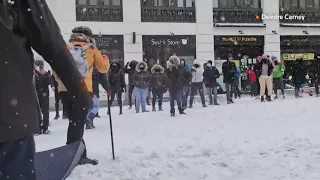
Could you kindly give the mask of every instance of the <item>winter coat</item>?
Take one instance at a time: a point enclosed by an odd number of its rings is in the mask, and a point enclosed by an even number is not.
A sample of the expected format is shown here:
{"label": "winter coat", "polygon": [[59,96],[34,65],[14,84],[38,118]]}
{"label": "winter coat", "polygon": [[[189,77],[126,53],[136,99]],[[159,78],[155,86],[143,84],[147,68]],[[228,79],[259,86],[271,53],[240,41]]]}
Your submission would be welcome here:
{"label": "winter coat", "polygon": [[306,79],[307,71],[306,65],[305,65],[303,60],[301,59],[297,59],[299,60],[296,60],[293,66],[292,81],[293,79],[294,84],[300,85],[306,83]]}
{"label": "winter coat", "polygon": [[38,97],[41,96],[45,97],[49,97],[49,86],[54,86],[54,84],[51,75],[47,72],[46,72],[43,74],[39,73],[41,72],[36,71],[35,81],[35,85]]}
{"label": "winter coat", "polygon": [[225,83],[235,83],[236,81],[236,68],[237,68],[235,63],[231,61],[225,61],[222,65],[223,81]]}
{"label": "winter coat", "polygon": [[[150,73],[146,70],[148,69],[147,64],[148,63],[142,62],[138,62],[138,63],[135,68],[135,73],[133,75],[134,86],[137,88],[142,88],[140,89],[149,88],[151,78]],[[139,69],[139,66],[142,64],[146,65],[144,66],[146,67],[142,70]]]}
{"label": "winter coat", "polygon": [[313,61],[311,67],[310,71],[310,75],[312,82],[320,82],[320,59],[317,59]]}
{"label": "winter coat", "polygon": [[126,64],[124,69],[124,73],[128,74],[129,78],[129,85],[134,85],[133,75],[135,72],[135,68],[138,62],[134,60],[132,61],[131,62]]}
{"label": "winter coat", "polygon": [[107,93],[109,91],[108,86],[108,84],[107,73],[103,73],[99,72],[95,66],[93,68],[92,80],[92,84],[93,94],[94,95],[98,98],[100,98],[100,90],[99,86],[101,83],[101,85]]}
{"label": "winter coat", "polygon": [[166,88],[166,75],[164,73],[164,69],[161,65],[157,64],[155,64],[151,69],[151,83],[150,85],[152,90],[160,90],[164,92],[165,92]]}
{"label": "winter coat", "polygon": [[195,60],[191,69],[192,77],[191,83],[194,83],[203,82],[203,74],[204,70],[202,66],[196,61]]}
{"label": "winter coat", "polygon": [[62,79],[63,83],[67,86],[75,101],[80,107],[89,107],[92,101],[88,93],[85,88],[85,84],[81,82],[82,78],[79,72],[73,63],[73,59],[69,52],[65,49],[66,45],[59,28],[45,0],[25,0],[12,3],[6,1],[1,1],[0,9],[0,38],[2,43],[0,43],[0,77],[3,77],[0,88],[0,143],[12,141],[32,136],[36,133],[39,133],[39,127],[40,113],[33,78],[34,74],[33,57],[32,48],[47,61]]}
{"label": "winter coat", "polygon": [[60,79],[55,71],[52,71],[52,73],[55,78],[55,80],[57,83],[58,92],[66,92],[67,90],[63,83],[62,83],[61,79]]}
{"label": "winter coat", "polygon": [[184,85],[184,79],[187,75],[188,72],[185,69],[185,68],[180,65],[180,62],[178,57],[176,56],[171,56],[167,62],[166,77],[167,75],[167,87],[172,91],[180,91]]}
{"label": "winter coat", "polygon": [[[87,76],[83,78],[89,92],[93,92],[92,86],[92,80],[93,66],[95,66],[99,72],[104,73],[106,73],[109,69],[110,65],[109,63],[109,59],[106,55],[105,58],[104,60],[104,58],[99,50],[94,46],[90,48],[86,50],[85,49],[86,58],[88,65],[90,68],[90,70]],[[87,37],[83,34],[72,34],[70,40],[68,41],[74,45],[78,45],[83,46],[87,45],[91,42],[89,37]]]}
{"label": "winter coat", "polygon": [[[256,69],[256,76],[259,78],[261,76],[262,70],[263,60],[262,60],[257,64]],[[273,72],[274,67],[273,66],[271,61],[269,60],[267,60],[268,62],[267,61],[268,65],[268,76],[271,76]]]}
{"label": "winter coat", "polygon": [[249,70],[247,73],[249,77],[250,82],[257,82],[257,78],[256,74],[253,70]]}
{"label": "winter coat", "polygon": [[277,62],[275,65],[273,73],[273,78],[280,79],[278,78],[283,78],[284,73],[285,69],[285,65]]}
{"label": "winter coat", "polygon": [[213,67],[207,67],[204,72],[203,75],[203,81],[205,85],[205,87],[209,87],[211,88],[216,87],[218,86],[217,79],[218,78],[220,77],[220,73],[218,69],[216,67],[212,66]]}
{"label": "winter coat", "polygon": [[110,66],[110,69],[108,77],[110,90],[113,92],[122,92],[123,90],[126,86],[124,77],[124,73],[121,71],[121,67],[120,63],[116,62],[112,62]]}

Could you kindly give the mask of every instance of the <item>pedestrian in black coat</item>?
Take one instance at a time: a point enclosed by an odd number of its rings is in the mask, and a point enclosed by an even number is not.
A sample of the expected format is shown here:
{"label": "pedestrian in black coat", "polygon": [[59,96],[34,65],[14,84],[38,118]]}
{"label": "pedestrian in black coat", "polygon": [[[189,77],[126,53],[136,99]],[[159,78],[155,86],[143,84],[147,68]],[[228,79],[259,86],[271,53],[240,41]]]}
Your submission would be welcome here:
{"label": "pedestrian in black coat", "polygon": [[135,60],[133,60],[129,62],[125,65],[124,69],[124,73],[128,74],[129,78],[129,82],[128,93],[129,107],[131,110],[132,106],[132,95],[135,85],[134,83],[133,74],[134,76],[136,65],[139,63]]}
{"label": "pedestrian in black coat", "polygon": [[167,68],[166,72],[167,80],[167,86],[169,90],[170,98],[170,113],[172,117],[175,116],[175,100],[177,103],[178,109],[180,114],[185,114],[183,107],[182,109],[181,94],[181,90],[183,86],[183,78],[186,74],[187,73],[185,69],[181,66],[180,65],[180,61],[178,57],[176,56],[171,56],[167,62]]}
{"label": "pedestrian in black coat", "polygon": [[[219,70],[210,63],[207,63],[207,64],[203,73],[203,81],[205,85],[206,89],[207,87],[207,92],[209,97],[210,103],[209,105],[219,105],[219,103],[217,101],[217,91],[218,85],[217,80],[220,76],[220,74]],[[212,94],[214,94],[214,98],[212,98]]]}
{"label": "pedestrian in black coat", "polygon": [[306,65],[304,64],[303,57],[298,57],[300,58],[297,58],[293,66],[293,68],[292,79],[294,84],[295,90],[295,96],[296,98],[301,97],[299,94],[299,92],[301,85],[306,83],[306,79],[307,71]]}
{"label": "pedestrian in black coat", "polygon": [[[256,69],[257,74],[255,75],[259,78],[260,90],[260,95],[261,101],[264,101],[264,96],[267,95],[267,99],[267,101],[271,101],[271,96],[273,87],[272,81],[272,77],[274,66],[272,62],[272,61],[267,58],[267,55],[263,54],[265,55],[262,55],[262,60],[257,64]],[[266,88],[267,90],[267,94],[266,93]]]}
{"label": "pedestrian in black coat", "polygon": [[236,66],[235,62],[231,61],[234,59],[230,56],[222,65],[223,81],[225,84],[226,89],[227,103],[229,104],[234,102],[232,99],[232,95],[235,90],[236,82]]}
{"label": "pedestrian in black coat", "polygon": [[319,92],[320,78],[320,53],[319,56],[318,54],[316,58],[312,63],[310,73],[311,80],[313,84],[315,87],[315,92],[317,97],[319,96]]}
{"label": "pedestrian in black coat", "polygon": [[0,46],[0,75],[1,79],[0,96],[0,179],[17,179],[37,180],[37,176],[35,166],[35,144],[33,135],[39,133],[39,127],[40,113],[37,98],[37,94],[34,85],[34,57],[31,48],[42,56],[58,74],[74,98],[74,101],[81,107],[89,107],[91,99],[89,93],[84,89],[85,85],[79,72],[73,63],[73,59],[69,52],[65,49],[66,45],[59,28],[45,0],[25,0],[10,2],[5,0],[0,2],[0,37],[1,41]]}
{"label": "pedestrian in black coat", "polygon": [[37,93],[37,95],[40,107],[42,114],[42,118],[39,124],[41,131],[40,133],[47,134],[51,133],[48,129],[49,125],[49,86],[53,86],[53,83],[52,78],[49,72],[47,72],[44,68],[44,63],[42,60],[38,60],[35,62],[36,66],[36,70],[35,85]]}
{"label": "pedestrian in black coat", "polygon": [[110,69],[108,77],[109,85],[110,89],[108,95],[109,93],[110,98],[110,102],[109,106],[111,107],[113,100],[114,102],[115,95],[117,95],[117,100],[119,108],[119,113],[120,115],[123,114],[122,109],[122,92],[125,92],[126,90],[126,86],[123,72],[122,72],[120,63],[116,62],[112,62],[110,65]]}
{"label": "pedestrian in black coat", "polygon": [[150,83],[152,94],[152,111],[156,111],[155,104],[156,104],[156,100],[158,99],[158,103],[159,111],[163,111],[162,107],[163,95],[166,91],[166,76],[164,73],[164,68],[159,64],[155,64],[151,69],[151,78]]}

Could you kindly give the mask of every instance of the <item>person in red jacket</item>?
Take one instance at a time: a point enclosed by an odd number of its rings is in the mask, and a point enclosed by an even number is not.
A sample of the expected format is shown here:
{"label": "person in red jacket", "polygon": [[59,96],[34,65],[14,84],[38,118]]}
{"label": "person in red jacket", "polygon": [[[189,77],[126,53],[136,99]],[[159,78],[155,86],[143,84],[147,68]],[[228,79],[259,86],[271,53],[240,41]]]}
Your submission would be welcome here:
{"label": "person in red jacket", "polygon": [[247,71],[248,77],[249,75],[250,85],[250,91],[251,97],[256,97],[257,95],[257,79],[256,74],[253,69],[253,67],[252,67]]}

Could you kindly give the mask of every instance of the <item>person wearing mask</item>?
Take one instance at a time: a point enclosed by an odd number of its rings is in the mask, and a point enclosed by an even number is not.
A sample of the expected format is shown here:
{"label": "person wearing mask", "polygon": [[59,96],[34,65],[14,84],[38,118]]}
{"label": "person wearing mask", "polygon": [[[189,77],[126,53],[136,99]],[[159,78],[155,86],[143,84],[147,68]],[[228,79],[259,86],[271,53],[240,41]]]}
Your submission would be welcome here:
{"label": "person wearing mask", "polygon": [[[110,96],[110,105],[109,103],[110,109],[115,97],[115,95],[117,95],[117,99],[119,108],[119,115],[121,115],[123,114],[122,109],[122,93],[125,92],[126,92],[126,86],[123,72],[122,72],[120,63],[115,61],[116,62],[112,62],[110,66],[110,69],[108,77],[109,83],[109,91],[108,95]],[[109,112],[108,113],[109,115]]]}
{"label": "person wearing mask", "polygon": [[227,61],[223,62],[222,67],[223,78],[223,82],[225,83],[226,90],[227,104],[234,103],[234,102],[232,99],[232,95],[234,91],[235,87],[236,75],[235,76],[236,70],[236,65],[234,61],[233,63],[233,59],[231,55],[229,55]]}
{"label": "person wearing mask", "polygon": [[183,78],[186,74],[187,73],[184,68],[180,65],[180,61],[178,57],[174,55],[168,59],[167,63],[167,67],[166,74],[168,82],[167,81],[167,86],[169,90],[170,100],[170,116],[173,117],[175,116],[175,101],[177,102],[178,110],[179,110],[179,114],[185,114],[183,107],[182,109],[181,94],[181,90],[183,86]]}
{"label": "person wearing mask", "polygon": [[151,81],[152,99],[152,111],[156,112],[156,108],[155,106],[157,98],[158,100],[158,107],[159,111],[163,111],[162,106],[163,95],[166,91],[166,77],[164,73],[164,69],[160,64],[156,64],[152,66],[151,71]]}
{"label": "person wearing mask", "polygon": [[251,97],[255,97],[258,96],[257,91],[257,79],[255,71],[253,70],[254,66],[253,66],[247,71],[248,77],[249,75],[250,85],[250,91]]}
{"label": "person wearing mask", "polygon": [[192,78],[191,83],[191,91],[189,104],[189,108],[192,108],[193,106],[193,100],[197,90],[198,90],[199,93],[201,98],[202,104],[203,107],[207,107],[205,103],[205,100],[203,88],[203,72],[204,72],[203,68],[197,60],[194,60],[193,65],[191,69]]}
{"label": "person wearing mask", "polygon": [[128,76],[129,82],[128,93],[129,109],[133,108],[132,107],[132,94],[134,89],[134,85],[133,74],[135,73],[135,69],[138,62],[135,60],[133,60],[129,62],[125,65],[124,69],[124,73],[128,74],[129,78]]}
{"label": "person wearing mask", "polygon": [[142,109],[142,112],[149,112],[146,108],[146,99],[148,94],[148,90],[150,83],[150,73],[146,70],[148,69],[147,64],[146,62],[142,61],[136,65],[135,72],[133,76],[134,85],[135,101],[135,106],[136,113],[139,113],[140,111],[140,105]]}
{"label": "person wearing mask", "polygon": [[293,66],[293,68],[292,79],[294,84],[295,90],[295,97],[298,98],[302,96],[299,93],[299,92],[301,85],[306,83],[306,79],[307,71],[306,65],[305,65],[303,60],[303,56],[301,55],[302,56],[298,56]]}
{"label": "person wearing mask", "polygon": [[316,58],[312,63],[311,69],[310,72],[311,80],[315,88],[315,91],[316,97],[319,97],[319,92],[320,76],[320,55],[319,53],[316,57]]}
{"label": "person wearing mask", "polygon": [[41,60],[36,60],[35,62],[36,68],[35,85],[38,97],[38,99],[40,107],[42,114],[42,124],[40,121],[39,125],[40,129],[41,129],[40,134],[50,134],[50,131],[48,130],[49,124],[49,86],[53,86],[53,83],[52,78],[49,72],[44,69],[44,62]]}
{"label": "person wearing mask", "polygon": [[61,34],[58,26],[45,0],[31,1],[15,1],[13,4],[8,1],[1,1],[0,6],[0,35],[1,39],[0,48],[1,60],[0,73],[1,77],[5,77],[0,87],[0,124],[0,179],[8,179],[16,180],[21,179],[36,180],[37,176],[35,166],[35,144],[33,135],[39,133],[40,110],[38,104],[36,90],[34,86],[34,58],[31,48],[44,58],[57,73],[61,78],[63,82],[69,90],[72,97],[75,103],[82,108],[90,106],[91,102],[90,96],[85,87],[78,69],[74,66],[72,57],[66,49],[66,44]]}
{"label": "person wearing mask", "polygon": [[241,71],[240,67],[236,67],[236,74],[235,72],[236,77],[235,82],[235,86],[234,91],[235,99],[239,98],[240,100],[241,96],[241,91],[239,85],[240,87],[241,75]]}
{"label": "person wearing mask", "polygon": [[180,64],[183,68],[185,72],[183,78],[183,86],[181,90],[181,96],[182,108],[185,109],[186,109],[187,105],[187,103],[189,92],[192,76],[191,72],[189,71],[191,70],[190,65],[186,64],[185,59],[181,59],[180,62]]}
{"label": "person wearing mask", "polygon": [[[90,92],[91,98],[93,98],[93,85],[92,78],[93,69],[94,65],[100,73],[106,73],[110,68],[109,59],[104,59],[101,53],[97,48],[94,40],[90,37],[92,36],[92,32],[90,28],[85,26],[78,26],[73,29],[69,41],[69,49],[73,46],[86,46],[90,45],[90,48],[86,49],[84,52],[86,56],[86,62],[89,68],[88,73],[84,76],[82,78],[85,84],[86,89]],[[84,142],[83,139],[84,129],[85,125],[90,126],[94,123],[87,118],[89,110],[92,106],[84,108],[77,106],[73,100],[73,98],[68,92],[65,97],[61,98],[65,101],[63,104],[68,106],[67,111],[69,122],[67,137],[67,145],[81,140]],[[85,164],[97,165],[99,161],[87,158],[87,152],[85,151],[82,156],[79,162],[80,165]],[[55,76],[57,80],[61,76],[56,76]],[[68,87],[65,88],[69,91]]]}
{"label": "person wearing mask", "polygon": [[278,89],[282,90],[281,91],[282,96],[283,100],[285,97],[284,86],[283,77],[285,69],[285,65],[281,63],[280,64],[275,56],[271,56],[271,60],[272,60],[274,64],[273,79],[273,88],[275,95],[274,99],[278,99]]}
{"label": "person wearing mask", "polygon": [[263,102],[266,91],[265,90],[267,87],[268,92],[266,100],[269,101],[271,101],[272,85],[272,75],[274,67],[273,66],[271,61],[269,60],[268,59],[266,54],[262,55],[262,59],[259,64],[258,62],[257,71],[257,75],[259,78],[260,90],[260,94],[261,102]]}
{"label": "person wearing mask", "polygon": [[[209,106],[210,105],[220,105],[217,101],[217,91],[218,85],[217,80],[220,76],[220,72],[219,71],[216,67],[212,65],[212,61],[210,60],[209,60],[203,73],[203,81],[207,90],[208,95],[210,102]],[[214,94],[214,98],[212,98],[212,94]]]}

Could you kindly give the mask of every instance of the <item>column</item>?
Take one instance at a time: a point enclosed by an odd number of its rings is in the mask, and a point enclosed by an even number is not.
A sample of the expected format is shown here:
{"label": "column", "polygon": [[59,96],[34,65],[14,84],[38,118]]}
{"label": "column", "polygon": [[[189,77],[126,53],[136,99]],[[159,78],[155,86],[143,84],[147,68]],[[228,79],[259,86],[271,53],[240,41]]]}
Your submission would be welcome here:
{"label": "column", "polygon": [[[139,33],[139,29],[141,22],[141,15],[140,0],[123,0],[123,15],[124,27],[123,32],[124,30],[124,60],[125,64],[130,61],[133,60],[142,61],[143,59],[142,44],[142,34]],[[134,44],[133,41],[133,32],[136,32],[136,41]]]}
{"label": "column", "polygon": [[197,60],[203,61],[203,63],[207,62],[209,60],[214,60],[214,47],[213,26],[213,7],[212,0],[196,0],[196,9],[197,31],[196,47],[197,53]]}
{"label": "column", "polygon": [[[281,58],[280,55],[280,31],[279,20],[264,20],[265,25],[266,23],[265,42],[265,46],[264,50],[265,54],[276,56],[279,60]],[[270,1],[266,0],[262,0],[263,14],[266,15],[279,15],[279,0],[274,0]],[[272,31],[275,31],[276,33],[275,35]]]}

